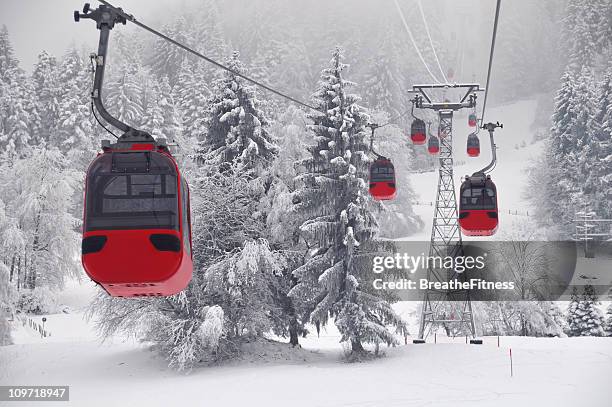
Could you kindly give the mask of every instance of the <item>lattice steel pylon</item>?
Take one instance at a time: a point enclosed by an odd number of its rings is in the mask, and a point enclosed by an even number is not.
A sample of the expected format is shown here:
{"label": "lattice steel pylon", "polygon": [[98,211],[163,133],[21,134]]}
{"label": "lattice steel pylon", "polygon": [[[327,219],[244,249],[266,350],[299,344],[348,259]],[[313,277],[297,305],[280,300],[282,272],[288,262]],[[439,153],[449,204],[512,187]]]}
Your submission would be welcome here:
{"label": "lattice steel pylon", "polygon": [[[444,258],[448,256],[454,257],[463,255],[462,237],[458,221],[458,213],[453,172],[453,135],[452,122],[454,112],[464,108],[474,108],[476,103],[476,92],[484,90],[477,84],[413,85],[413,92],[418,93],[413,100],[416,108],[437,110],[439,117],[439,136],[440,140],[439,163],[439,172],[436,201],[434,210],[429,255]],[[440,290],[430,289],[425,292],[421,312],[418,338],[414,343],[423,343],[432,328],[442,325],[448,331],[469,333],[472,337],[476,335],[469,290]],[[458,273],[439,267],[439,262],[428,262],[427,277],[428,282],[446,282],[456,279],[462,281],[466,279],[466,273]],[[466,89],[466,93],[459,102],[433,102],[427,93],[427,89],[452,89],[454,88]]]}

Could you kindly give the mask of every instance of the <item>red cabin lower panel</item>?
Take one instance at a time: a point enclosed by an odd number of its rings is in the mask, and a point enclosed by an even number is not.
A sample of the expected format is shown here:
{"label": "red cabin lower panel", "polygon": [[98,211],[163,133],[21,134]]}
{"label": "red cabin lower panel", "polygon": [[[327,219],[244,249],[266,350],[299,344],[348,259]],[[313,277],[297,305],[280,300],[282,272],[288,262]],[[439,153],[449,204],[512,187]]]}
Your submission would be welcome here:
{"label": "red cabin lower panel", "polygon": [[466,210],[460,211],[459,218],[459,223],[462,233],[467,236],[490,236],[496,233],[498,226],[498,213],[494,210]]}
{"label": "red cabin lower panel", "polygon": [[180,240],[180,234],[174,230],[165,230],[151,229],[149,230],[115,230],[86,232],[83,237],[104,236],[106,240],[100,250],[82,255],[82,262],[85,270],[91,279],[100,284],[110,295],[124,297],[149,296],[166,296],[176,294],[185,288],[191,279],[193,266],[191,256],[181,247],[177,250],[158,250],[151,241],[151,235],[173,235]]}
{"label": "red cabin lower panel", "polygon": [[426,134],[424,133],[414,133],[412,134],[411,135],[411,139],[414,144],[419,145],[425,144],[426,140]]}
{"label": "red cabin lower panel", "polygon": [[478,157],[480,152],[480,149],[478,148],[468,148],[467,150],[467,154],[471,157]]}
{"label": "red cabin lower panel", "polygon": [[374,182],[370,183],[370,187],[369,191],[372,197],[377,200],[393,200],[396,196],[396,188],[391,186],[390,186],[388,182]]}

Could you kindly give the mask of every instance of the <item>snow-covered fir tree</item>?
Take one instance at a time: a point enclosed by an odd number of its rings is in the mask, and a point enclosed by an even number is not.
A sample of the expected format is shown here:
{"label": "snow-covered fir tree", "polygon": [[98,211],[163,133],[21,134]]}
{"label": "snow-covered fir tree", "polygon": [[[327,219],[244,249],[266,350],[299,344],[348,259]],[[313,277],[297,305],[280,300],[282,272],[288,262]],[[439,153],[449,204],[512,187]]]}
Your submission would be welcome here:
{"label": "snow-covered fir tree", "polygon": [[353,354],[358,355],[364,351],[363,344],[368,343],[393,345],[398,342],[386,326],[391,325],[401,329],[405,328],[404,324],[388,303],[377,295],[368,283],[370,272],[367,266],[368,246],[374,239],[377,227],[367,189],[367,169],[370,162],[365,125],[368,119],[356,95],[347,93],[347,89],[352,83],[344,79],[343,72],[347,67],[344,63],[341,49],[337,48],[333,53],[330,67],[322,71],[320,84],[314,98],[315,106],[325,113],[313,114],[311,127],[316,145],[309,147],[310,157],[304,160],[305,172],[299,176],[300,186],[294,196],[295,214],[305,220],[299,228],[309,248],[306,263],[293,272],[299,283],[289,293],[295,300],[303,303],[304,312],[312,323],[323,325],[332,317],[342,336],[341,341],[350,343]]}
{"label": "snow-covered fir tree", "polygon": [[35,143],[40,123],[32,83],[19,66],[19,61],[15,58],[7,27],[3,26],[0,30],[0,142],[1,154],[12,157],[24,155],[28,144]]}
{"label": "snow-covered fir tree", "polygon": [[590,167],[590,172],[587,176],[592,189],[592,195],[591,204],[594,211],[602,218],[608,218],[612,217],[612,202],[609,198],[612,194],[612,63],[598,85],[597,96],[597,100],[595,104],[595,115],[593,121],[593,153],[591,157],[592,163]]}
{"label": "snow-covered fir tree", "polygon": [[534,204],[538,218],[543,225],[557,230],[553,233],[570,234],[573,228],[572,222],[574,211],[571,204],[576,201],[580,191],[576,181],[579,177],[577,172],[578,168],[577,146],[578,140],[574,131],[575,122],[580,111],[576,109],[576,78],[568,69],[562,77],[562,84],[555,101],[555,108],[552,118],[552,126],[543,157],[530,174],[530,188],[528,188],[527,194]]}
{"label": "snow-covered fir tree", "polygon": [[573,290],[568,311],[569,336],[604,336],[604,315],[598,307],[599,303],[592,284],[586,284],[582,296],[578,296],[578,292],[575,286]]}
{"label": "snow-covered fir tree", "polygon": [[607,336],[612,336],[612,303],[610,303],[606,309],[606,313],[605,320],[603,328],[604,330],[604,334]]}
{"label": "snow-covered fir tree", "polygon": [[581,300],[578,305],[577,314],[579,318],[579,326],[581,330],[581,336],[604,336],[603,326],[604,320],[603,315],[598,306],[599,302],[595,293],[594,288],[591,284],[587,284],[584,288],[584,292]]}
{"label": "snow-covered fir tree", "polygon": [[132,72],[128,71],[120,72],[116,79],[109,81],[106,103],[108,107],[109,112],[120,120],[133,127],[138,126],[143,116],[143,108],[142,104],[143,86],[142,77],[135,68]]}
{"label": "snow-covered fir tree", "polygon": [[78,168],[84,170],[93,153],[96,139],[90,110],[91,74],[76,50],[72,49],[64,57],[59,66],[58,80],[61,87],[59,93],[59,108],[56,129],[51,139],[51,143],[70,156],[71,162]]}
{"label": "snow-covered fir tree", "polygon": [[254,86],[247,85],[244,80],[233,73],[246,73],[246,69],[239,59],[239,52],[234,52],[231,58],[227,59],[226,64],[233,72],[226,72],[215,83],[213,93],[209,101],[209,114],[206,137],[201,146],[201,160],[209,166],[221,168],[229,163],[235,163],[238,170],[251,177],[261,174],[264,168],[269,166],[277,153],[278,149],[268,130],[268,121],[260,109],[260,103],[256,96],[256,90]]}
{"label": "snow-covered fir tree", "polygon": [[400,115],[405,110],[402,103],[403,99],[405,78],[397,60],[398,52],[396,43],[397,39],[390,34],[390,32],[385,32],[380,48],[377,53],[370,58],[370,66],[365,75],[364,82],[364,86],[367,96],[366,100],[370,108],[386,112],[391,118]]}
{"label": "snow-covered fir tree", "polygon": [[580,298],[577,287],[573,286],[570,301],[568,305],[567,316],[567,332],[568,336],[580,336],[582,331],[580,324],[579,310],[579,306]]}
{"label": "snow-covered fir tree", "polygon": [[571,65],[575,70],[579,71],[582,66],[593,66],[598,56],[609,44],[610,38],[605,36],[610,32],[610,4],[609,0],[571,0],[567,3],[566,14],[564,21],[564,42],[569,55],[569,60]]}
{"label": "snow-covered fir tree", "polygon": [[[180,69],[187,57],[187,53],[183,50],[175,45],[161,38],[156,37],[153,42],[153,46],[150,48],[151,52],[148,58],[148,61],[153,73],[159,78],[168,77],[172,86],[176,83]],[[173,22],[165,25],[162,30],[164,34],[183,44],[189,44],[189,40],[187,36],[186,23],[184,18],[180,17]]]}
{"label": "snow-covered fir tree", "polygon": [[36,129],[36,135],[39,140],[50,141],[55,131],[58,122],[60,98],[61,96],[59,92],[60,87],[58,65],[55,57],[44,51],[38,57],[38,62],[34,65],[34,70],[32,75],[33,85],[37,109],[40,117],[40,121]]}
{"label": "snow-covered fir tree", "polygon": [[203,141],[206,134],[206,119],[208,116],[208,106],[207,101],[211,94],[212,85],[205,80],[206,73],[201,63],[184,63],[180,69],[177,83],[172,90],[172,96],[178,110],[179,122],[184,136],[194,141]]}
{"label": "snow-covered fir tree", "polygon": [[[284,259],[280,254],[272,251],[265,239],[255,241],[247,241],[241,250],[210,267],[206,272],[205,278],[208,283],[204,291],[222,307],[227,322],[225,329],[228,338],[233,339],[248,336],[261,336],[274,328],[276,323],[281,317],[282,311],[274,300],[275,293],[279,291],[288,291],[277,285],[283,283],[282,272],[284,265]],[[279,322],[280,333],[287,326]]]}

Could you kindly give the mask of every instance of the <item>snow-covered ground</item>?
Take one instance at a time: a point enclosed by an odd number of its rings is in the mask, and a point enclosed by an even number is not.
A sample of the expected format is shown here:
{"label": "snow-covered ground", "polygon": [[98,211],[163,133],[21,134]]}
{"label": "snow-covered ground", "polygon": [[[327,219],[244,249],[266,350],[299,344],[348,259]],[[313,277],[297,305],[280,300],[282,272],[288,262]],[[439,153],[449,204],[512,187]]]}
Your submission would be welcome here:
{"label": "snow-covered ground", "polygon": [[[556,407],[585,405],[596,407],[609,405],[606,387],[612,374],[612,338],[518,338],[502,337],[497,348],[497,338],[485,338],[484,346],[466,345],[463,338],[454,339],[438,337],[438,344],[414,345],[410,344],[384,350],[384,358],[363,363],[350,364],[342,361],[342,350],[338,343],[338,336],[331,330],[302,340],[302,349],[292,350],[286,343],[255,347],[253,355],[229,365],[196,369],[188,374],[169,370],[163,360],[145,346],[129,340],[115,340],[103,343],[96,340],[89,325],[83,321],[80,313],[47,316],[52,337],[43,339],[19,325],[15,337],[17,344],[2,348],[0,383],[18,385],[71,385],[70,402],[56,404],[76,406],[167,406],[171,405],[232,406],[428,406],[552,406]],[[509,348],[513,353],[514,377],[510,377]]]}
{"label": "snow-covered ground", "polygon": [[[522,196],[526,186],[526,171],[532,159],[538,156],[543,146],[542,141],[532,144],[533,132],[530,127],[533,122],[536,106],[536,100],[526,100],[515,103],[488,108],[487,120],[501,122],[505,128],[495,130],[495,140],[497,147],[497,165],[491,175],[497,187],[500,216],[499,237],[511,233],[516,229],[515,224],[528,220],[529,204]],[[467,124],[467,115],[457,113],[453,122],[453,146],[455,161],[466,164],[454,167],[455,183],[457,194],[463,176],[470,174],[486,166],[491,160],[491,151],[488,133],[482,129],[479,134],[481,153],[479,157],[473,158],[467,156],[466,149],[467,136],[471,131]],[[438,170],[429,172],[412,174],[410,178],[411,185],[418,196],[416,200],[427,205],[419,204],[414,207],[415,211],[426,224],[421,231],[404,239],[406,240],[421,241],[430,241],[432,218],[434,207],[427,204],[435,201],[437,188]]]}
{"label": "snow-covered ground", "polygon": [[[69,385],[71,402],[56,405],[87,406],[267,406],[386,406],[531,406],[546,407],[581,406],[602,407],[611,405],[606,389],[612,374],[612,338],[528,338],[502,337],[498,348],[497,338],[484,338],[484,345],[466,345],[464,338],[437,337],[438,344],[413,345],[409,337],[408,345],[383,350],[386,356],[364,363],[349,364],[344,361],[337,331],[332,327],[322,330],[320,338],[313,334],[301,340],[302,349],[293,349],[284,343],[253,344],[252,355],[226,365],[194,369],[189,373],[179,373],[169,369],[164,361],[146,346],[131,339],[117,338],[104,342],[97,339],[92,323],[83,318],[85,307],[95,290],[94,285],[86,280],[80,283],[72,282],[58,299],[68,312],[46,316],[45,328],[53,334],[46,339],[18,321],[14,322],[13,345],[0,348],[0,383],[16,385]],[[503,120],[504,128],[497,131],[499,164],[493,174],[500,196],[501,223],[500,232],[511,228],[516,219],[529,219],[524,216],[506,215],[508,210],[526,213],[530,209],[521,196],[525,183],[524,171],[531,158],[541,150],[541,143],[531,144],[532,133],[529,129],[535,109],[535,101],[524,101],[490,109],[488,117]],[[468,129],[463,116],[458,116],[455,122],[456,158],[468,163],[455,169],[457,188],[460,176],[481,168],[490,160],[488,139],[481,133],[482,157],[468,160],[464,151]],[[412,175],[412,185],[419,194],[419,201],[434,202],[437,179],[437,172]],[[433,207],[417,205],[416,210],[427,224],[421,232],[410,240],[429,240]],[[415,303],[399,303],[394,307],[409,323],[412,334],[416,333]],[[509,348],[513,352],[514,376],[510,377]],[[514,149],[525,140],[526,148]]]}

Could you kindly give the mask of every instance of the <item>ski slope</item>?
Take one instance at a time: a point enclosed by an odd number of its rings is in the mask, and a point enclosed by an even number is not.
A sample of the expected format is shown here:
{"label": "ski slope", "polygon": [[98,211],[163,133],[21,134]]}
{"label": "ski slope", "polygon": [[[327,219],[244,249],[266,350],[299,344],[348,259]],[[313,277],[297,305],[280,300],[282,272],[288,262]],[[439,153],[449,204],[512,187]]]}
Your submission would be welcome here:
{"label": "ski slope", "polygon": [[[527,213],[530,209],[529,204],[523,197],[526,186],[526,171],[531,161],[541,153],[543,145],[542,141],[532,144],[533,132],[530,128],[536,109],[536,100],[526,100],[510,104],[488,108],[487,121],[500,121],[505,128],[495,130],[495,140],[497,147],[497,165],[491,175],[497,187],[500,224],[496,238],[514,233],[517,223],[528,221]],[[465,164],[454,167],[455,185],[457,196],[463,175],[471,174],[484,167],[491,161],[491,150],[488,132],[481,130],[479,134],[481,153],[479,157],[468,157],[466,151],[467,136],[471,131],[467,124],[467,114],[457,113],[453,122],[453,150],[455,162],[465,162]],[[420,204],[414,206],[415,213],[421,217],[425,224],[422,231],[400,240],[430,241],[433,212],[435,208],[428,203],[435,203],[438,178],[438,170],[428,172],[411,174],[410,179],[411,185],[417,196],[415,200],[426,205]],[[524,141],[525,147],[520,147]]]}

